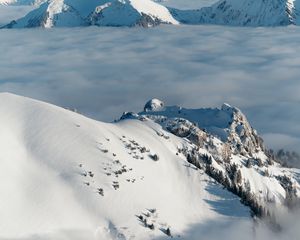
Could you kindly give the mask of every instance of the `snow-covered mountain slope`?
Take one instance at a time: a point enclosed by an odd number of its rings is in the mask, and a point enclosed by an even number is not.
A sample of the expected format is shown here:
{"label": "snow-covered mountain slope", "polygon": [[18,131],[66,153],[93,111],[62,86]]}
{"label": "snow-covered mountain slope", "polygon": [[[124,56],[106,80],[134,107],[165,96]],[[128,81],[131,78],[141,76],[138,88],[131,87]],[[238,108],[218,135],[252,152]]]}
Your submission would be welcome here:
{"label": "snow-covered mountain slope", "polygon": [[128,239],[168,239],[170,234],[175,239],[185,239],[185,236],[191,236],[191,227],[197,224],[198,228],[216,222],[250,219],[250,213],[262,216],[268,213],[268,207],[272,203],[280,209],[299,197],[299,169],[284,168],[269,156],[257,134],[241,111],[226,104],[220,109],[187,109],[179,107],[167,107],[161,100],[153,99],[146,103],[144,111],[138,114],[124,113],[119,122],[105,123],[92,120],[71,111],[38,101],[6,93],[0,93],[0,161],[2,172],[0,176],[0,239],[23,239],[38,235],[42,239],[49,238],[49,234],[56,240],[60,233],[73,239],[97,239],[105,240]]}
{"label": "snow-covered mountain slope", "polygon": [[146,121],[150,119],[161,125],[166,130],[192,143],[194,147],[192,150],[180,149],[180,152],[186,155],[188,161],[197,167],[205,170],[207,174],[223,185],[230,191],[241,197],[244,204],[249,205],[256,214],[261,215],[268,214],[268,208],[272,202],[276,205],[288,204],[298,198],[300,189],[298,170],[284,168],[277,162],[269,151],[263,146],[263,141],[251,126],[242,112],[238,109],[225,104],[219,109],[187,109],[176,106],[166,107],[163,102],[157,99],[154,99],[146,103],[144,111],[138,114],[129,113],[125,113],[121,119],[131,118]]}
{"label": "snow-covered mountain slope", "polygon": [[49,0],[36,9],[31,12],[24,17],[7,25],[7,27],[19,28],[30,27],[42,27],[46,28],[57,27],[69,27],[94,25],[101,26],[141,26],[145,27],[154,26],[162,23],[167,24],[179,24],[172,16],[166,7],[163,6],[149,0],[79,0]]}
{"label": "snow-covered mountain slope", "polygon": [[188,24],[217,24],[226,25],[249,26],[279,26],[293,24],[299,25],[299,8],[297,1],[285,0],[267,0],[263,1],[259,0],[221,0],[209,7],[205,7],[198,10],[186,10],[170,9],[174,17],[180,22]]}
{"label": "snow-covered mountain slope", "polygon": [[21,19],[12,22],[5,27],[9,28],[40,27],[44,27],[48,28],[56,26],[66,27],[95,25],[102,26],[154,26],[161,23],[174,24],[214,24],[244,26],[278,26],[294,24],[298,25],[300,21],[299,14],[299,5],[298,1],[286,0],[221,0],[209,6],[193,10],[186,10],[174,8],[168,8],[150,0],[91,0],[87,1],[83,0],[50,0],[46,1],[42,0],[0,0],[0,4],[34,4],[40,6]]}
{"label": "snow-covered mountain slope", "polygon": [[65,234],[72,233],[73,238],[83,235],[82,239],[155,239],[156,237],[167,238],[168,228],[176,240],[179,233],[183,238],[192,224],[236,218],[249,218],[249,209],[241,204],[238,198],[223,188],[200,170],[188,163],[184,154],[178,153],[178,149],[189,149],[193,146],[185,140],[167,132],[159,125],[150,120],[144,121],[129,119],[114,123],[104,123],[95,121],[73,112],[52,105],[2,92],[0,96],[0,161],[2,172],[0,176],[0,210],[1,214],[0,225],[0,239],[25,239],[32,235],[44,236],[61,232]]}

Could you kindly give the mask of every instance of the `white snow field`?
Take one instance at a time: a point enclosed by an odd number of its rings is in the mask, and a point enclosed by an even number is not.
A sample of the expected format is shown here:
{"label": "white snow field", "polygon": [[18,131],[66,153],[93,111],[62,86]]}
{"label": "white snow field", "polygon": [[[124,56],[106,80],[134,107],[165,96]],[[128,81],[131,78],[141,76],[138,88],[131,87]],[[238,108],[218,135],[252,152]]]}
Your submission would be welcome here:
{"label": "white snow field", "polygon": [[[177,148],[187,144],[184,140],[164,131],[159,125],[151,121],[127,120],[112,124],[94,121],[71,111],[38,101],[6,93],[0,93],[0,160],[2,168],[0,187],[1,196],[0,201],[0,239],[24,239],[37,237],[58,239],[63,237],[75,239],[152,239],[166,236],[165,231],[169,227],[173,236],[188,234],[189,227],[195,224],[204,224],[214,220],[223,221],[231,219],[249,219],[249,209],[241,204],[238,198],[222,188],[203,173],[188,164],[183,155],[176,155]],[[145,227],[139,219],[140,214],[150,224],[154,224],[154,230]],[[156,153],[160,159],[156,162],[150,157]],[[165,134],[169,139],[158,137],[157,132]]]}
{"label": "white snow field", "polygon": [[[299,196],[299,170],[283,168],[277,163],[267,157],[255,130],[251,128],[244,115],[237,109],[226,104],[220,109],[189,109],[165,106],[162,101],[155,99],[148,102],[140,114],[124,113],[120,120],[113,123],[105,123],[93,120],[72,111],[42,102],[8,93],[0,93],[0,161],[2,168],[0,187],[0,239],[93,239],[106,240],[129,239],[177,239],[197,239],[203,234],[215,233],[215,227],[219,230],[231,226],[241,226],[246,239],[252,239],[253,226],[251,222],[249,203],[252,213],[258,214],[256,202],[265,210],[273,206],[285,212],[285,201]],[[233,194],[237,186],[239,194],[248,194],[248,198],[243,198],[244,205],[240,202],[240,198]],[[230,159],[223,154],[226,146],[230,147],[231,154]],[[226,181],[221,180],[213,173],[221,174]],[[202,124],[205,130],[198,128]]]}

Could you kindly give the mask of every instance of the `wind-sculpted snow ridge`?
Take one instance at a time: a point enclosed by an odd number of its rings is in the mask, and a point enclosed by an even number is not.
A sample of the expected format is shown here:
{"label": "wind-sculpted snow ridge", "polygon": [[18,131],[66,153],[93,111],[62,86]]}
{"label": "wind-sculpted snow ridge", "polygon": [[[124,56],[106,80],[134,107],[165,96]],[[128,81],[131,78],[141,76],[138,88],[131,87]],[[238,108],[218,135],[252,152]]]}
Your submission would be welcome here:
{"label": "wind-sculpted snow ridge", "polygon": [[145,111],[138,114],[134,114],[126,113],[122,118],[135,118],[145,121],[152,120],[159,124],[166,130],[175,135],[184,139],[189,142],[194,146],[192,150],[180,149],[179,151],[185,155],[188,161],[198,168],[203,170],[210,176],[236,195],[240,196],[243,203],[251,208],[254,215],[263,216],[270,214],[269,206],[273,204],[281,206],[291,204],[298,199],[300,187],[297,172],[298,170],[283,168],[280,163],[276,162],[273,154],[264,147],[263,141],[257,133],[257,131],[251,127],[244,114],[238,109],[225,103],[220,109],[188,109],[176,106],[169,107],[165,106],[160,100],[162,108],[158,110],[149,111],[146,104]]}
{"label": "wind-sculpted snow ridge", "polygon": [[247,26],[282,26],[291,24],[295,25],[299,25],[298,17],[299,7],[296,3],[296,1],[286,0],[267,0],[263,1],[257,0],[221,0],[209,7],[205,7],[198,10],[186,10],[170,9],[171,12],[175,19],[182,23],[189,24],[215,24],[224,25]]}
{"label": "wind-sculpted snow ridge", "polygon": [[99,26],[136,26],[149,27],[161,24],[179,24],[171,15],[167,8],[151,1],[151,0],[101,0],[49,0],[36,9],[31,12],[24,17],[18,20],[12,22],[5,27],[10,28],[22,28],[41,27],[45,28],[60,27],[65,27],[88,26],[94,25]]}

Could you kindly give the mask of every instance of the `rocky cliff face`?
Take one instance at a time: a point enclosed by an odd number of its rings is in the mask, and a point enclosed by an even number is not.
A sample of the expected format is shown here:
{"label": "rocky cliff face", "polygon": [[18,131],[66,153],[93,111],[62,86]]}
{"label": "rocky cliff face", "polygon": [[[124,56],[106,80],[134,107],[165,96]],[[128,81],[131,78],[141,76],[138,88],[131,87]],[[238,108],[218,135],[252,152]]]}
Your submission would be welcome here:
{"label": "rocky cliff face", "polygon": [[229,122],[228,129],[228,133],[227,142],[231,147],[235,154],[240,154],[246,156],[252,156],[260,151],[264,151],[265,147],[264,147],[262,138],[260,138],[256,131],[252,128],[244,114],[238,109],[230,106],[225,103],[220,110],[225,111],[231,114],[231,119],[233,119]]}
{"label": "rocky cliff face", "polygon": [[168,107],[164,108],[164,103],[159,100],[155,99],[148,102],[145,106],[144,111],[141,115],[146,116],[158,122],[163,123],[168,130],[174,133],[175,131],[180,136],[189,136],[190,134],[195,135],[198,133],[202,136],[206,135],[207,138],[210,135],[218,138],[223,142],[229,145],[232,153],[251,157],[257,153],[265,150],[262,139],[259,136],[256,130],[252,128],[244,114],[239,109],[224,103],[220,109],[195,109],[197,110],[184,109],[180,107]]}

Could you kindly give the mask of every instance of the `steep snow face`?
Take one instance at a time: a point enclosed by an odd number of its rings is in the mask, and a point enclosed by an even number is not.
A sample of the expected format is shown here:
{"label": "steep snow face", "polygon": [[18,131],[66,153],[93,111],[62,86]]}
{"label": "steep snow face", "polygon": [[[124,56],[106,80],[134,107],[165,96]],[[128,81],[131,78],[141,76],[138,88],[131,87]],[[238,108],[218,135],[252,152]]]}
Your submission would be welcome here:
{"label": "steep snow face", "polygon": [[168,10],[168,9],[161,5],[155,3],[155,2],[147,0],[129,0],[129,1],[134,8],[141,14],[143,13],[144,14],[159,18],[164,22],[168,22],[173,24],[177,24],[177,21],[175,20],[174,19]]}
{"label": "steep snow face", "polygon": [[164,233],[168,227],[176,240],[179,233],[181,238],[188,234],[190,225],[235,218],[239,220],[249,218],[249,209],[241,204],[238,198],[224,189],[201,170],[188,163],[184,154],[177,151],[182,148],[191,149],[192,145],[183,139],[163,130],[161,126],[150,120],[144,121],[128,119],[112,124],[94,121],[76,113],[41,102],[9,94],[0,94],[0,147],[0,161],[2,172],[0,176],[0,210],[1,214],[0,225],[0,239],[26,239],[34,235],[49,240],[48,233],[52,233],[54,237],[60,232],[65,236],[70,233],[70,238],[93,239],[109,240],[118,239],[165,239],[170,239]]}
{"label": "steep snow face", "polygon": [[173,16],[180,22],[190,24],[216,24],[227,25],[250,26],[277,26],[293,24],[297,24],[298,11],[292,0],[268,0],[264,1],[256,0],[245,0],[241,1],[233,0],[222,0],[209,7],[205,7],[199,10],[180,10],[172,9]]}
{"label": "steep snow face", "polygon": [[89,0],[88,2],[84,0],[49,0],[49,1],[41,5],[38,9],[34,10],[24,17],[7,25],[7,27],[21,28],[28,27],[43,27],[47,28],[56,27],[69,27],[95,25],[102,26],[133,26],[137,25],[145,27],[154,26],[162,23],[169,24],[178,24],[178,22],[172,17],[167,8],[149,0],[140,0],[136,1],[124,0]]}

